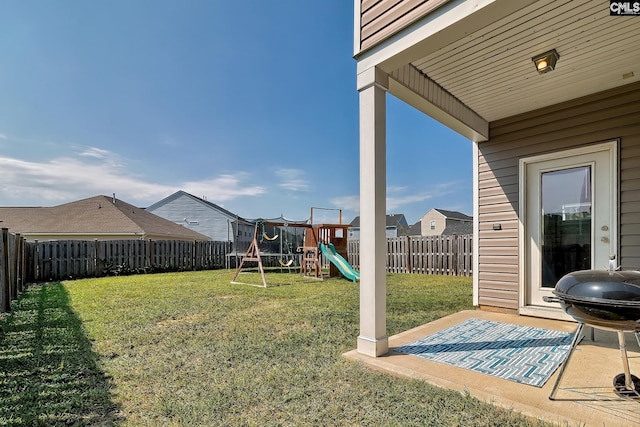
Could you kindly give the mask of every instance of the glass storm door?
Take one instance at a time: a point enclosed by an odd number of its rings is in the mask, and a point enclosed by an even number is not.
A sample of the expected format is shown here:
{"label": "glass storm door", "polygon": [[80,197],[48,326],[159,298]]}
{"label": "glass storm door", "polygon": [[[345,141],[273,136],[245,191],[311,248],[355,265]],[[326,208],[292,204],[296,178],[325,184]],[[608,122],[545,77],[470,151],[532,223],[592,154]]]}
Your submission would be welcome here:
{"label": "glass storm door", "polygon": [[542,297],[550,294],[559,279],[567,273],[578,270],[606,268],[610,256],[615,254],[615,199],[612,185],[613,177],[612,157],[614,149],[566,155],[572,151],[563,153],[554,158],[526,163],[526,206],[527,276],[527,305],[554,306],[543,301]]}

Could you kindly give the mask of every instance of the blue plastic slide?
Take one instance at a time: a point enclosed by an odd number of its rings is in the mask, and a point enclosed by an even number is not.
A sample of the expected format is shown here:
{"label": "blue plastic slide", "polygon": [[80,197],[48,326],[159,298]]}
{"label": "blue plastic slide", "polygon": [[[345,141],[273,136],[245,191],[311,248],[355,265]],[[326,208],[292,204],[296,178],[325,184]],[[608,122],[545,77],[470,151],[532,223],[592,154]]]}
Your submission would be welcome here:
{"label": "blue plastic slide", "polygon": [[356,271],[348,262],[344,257],[337,253],[333,244],[330,243],[326,245],[321,243],[320,246],[321,251],[324,257],[326,257],[331,263],[335,265],[343,276],[352,281],[355,282],[360,279],[360,273]]}

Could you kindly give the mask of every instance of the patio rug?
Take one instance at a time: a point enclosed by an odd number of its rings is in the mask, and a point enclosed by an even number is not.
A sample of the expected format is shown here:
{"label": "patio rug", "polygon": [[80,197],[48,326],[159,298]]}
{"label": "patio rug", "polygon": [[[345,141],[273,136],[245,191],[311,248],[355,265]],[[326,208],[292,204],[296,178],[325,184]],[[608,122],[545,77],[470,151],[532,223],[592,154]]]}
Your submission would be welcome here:
{"label": "patio rug", "polygon": [[538,387],[542,387],[548,379],[564,360],[570,348],[573,337],[572,333],[563,332],[472,318],[461,323],[395,349],[400,352],[513,381]]}

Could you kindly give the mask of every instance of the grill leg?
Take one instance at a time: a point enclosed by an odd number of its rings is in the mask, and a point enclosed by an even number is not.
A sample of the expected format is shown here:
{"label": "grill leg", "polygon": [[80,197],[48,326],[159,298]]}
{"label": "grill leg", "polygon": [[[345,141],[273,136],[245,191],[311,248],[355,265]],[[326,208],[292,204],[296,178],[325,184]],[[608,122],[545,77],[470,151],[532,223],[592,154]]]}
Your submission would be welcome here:
{"label": "grill leg", "polygon": [[625,378],[625,388],[628,390],[635,390],[635,386],[631,376],[628,359],[626,348],[626,343],[624,333],[624,331],[618,331],[619,344],[622,360]]}
{"label": "grill leg", "polygon": [[585,323],[579,323],[573,338],[572,344],[570,349],[561,367],[557,378],[549,397],[550,400],[555,400],[555,396],[561,380],[564,374],[566,368],[579,341],[580,336]]}
{"label": "grill leg", "polygon": [[618,336],[624,372],[624,373],[619,374],[615,377],[613,382],[614,388],[614,392],[619,396],[625,398],[631,398],[636,399],[640,398],[640,379],[630,373],[628,358],[626,350],[626,344],[624,335],[624,331],[618,331]]}

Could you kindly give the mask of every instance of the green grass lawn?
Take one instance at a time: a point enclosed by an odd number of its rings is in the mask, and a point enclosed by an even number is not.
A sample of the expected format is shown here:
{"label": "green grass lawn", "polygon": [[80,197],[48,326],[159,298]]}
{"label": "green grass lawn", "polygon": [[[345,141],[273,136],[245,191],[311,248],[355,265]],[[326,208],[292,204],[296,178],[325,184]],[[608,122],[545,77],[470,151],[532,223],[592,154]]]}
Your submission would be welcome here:
{"label": "green grass lawn", "polygon": [[[265,288],[229,284],[232,272],[223,270],[89,279],[33,286],[15,303],[13,313],[0,320],[0,425],[24,426],[45,425],[200,426],[223,425],[271,426],[283,425],[420,426],[541,426],[545,424],[493,406],[457,392],[436,388],[420,381],[398,378],[372,371],[340,356],[355,347],[358,333],[358,285],[342,279],[310,281],[293,274],[268,273],[268,282],[281,285]],[[460,310],[471,308],[471,278],[394,274],[388,276],[388,331],[391,335]]]}

